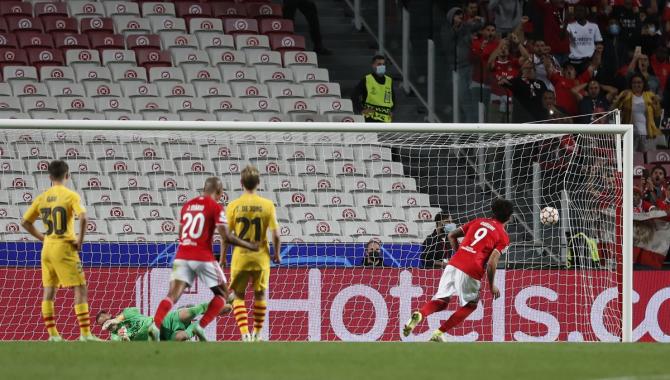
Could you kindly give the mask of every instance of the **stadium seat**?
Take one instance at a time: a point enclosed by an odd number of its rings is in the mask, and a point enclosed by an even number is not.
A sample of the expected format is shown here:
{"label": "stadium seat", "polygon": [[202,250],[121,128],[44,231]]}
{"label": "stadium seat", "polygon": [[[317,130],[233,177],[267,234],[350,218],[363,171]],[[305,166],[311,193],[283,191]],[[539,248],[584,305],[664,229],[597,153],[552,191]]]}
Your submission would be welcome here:
{"label": "stadium seat", "polygon": [[317,160],[316,150],[314,146],[310,145],[299,145],[287,144],[285,145],[280,145],[279,147],[280,155],[283,159],[288,161],[297,160]]}
{"label": "stadium seat", "polygon": [[291,174],[290,166],[285,162],[279,160],[269,159],[264,159],[252,159],[251,161],[258,169],[261,175],[281,175],[286,176]]}
{"label": "stadium seat", "polygon": [[173,207],[182,205],[190,199],[194,198],[195,196],[200,194],[196,191],[192,190],[166,190],[162,192],[164,201],[164,205]]}
{"label": "stadium seat", "polygon": [[49,94],[48,90],[45,84],[41,83],[30,83],[13,82],[11,85],[14,96],[18,97],[29,96],[48,96]]}
{"label": "stadium seat", "polygon": [[161,82],[164,83],[180,84],[185,82],[183,71],[178,68],[172,67],[166,66],[168,67],[151,67],[149,70],[149,76],[150,82],[155,83]]}
{"label": "stadium seat", "polygon": [[163,206],[163,200],[161,196],[149,190],[125,190],[124,193],[127,205],[133,206],[146,205]]}
{"label": "stadium seat", "polygon": [[117,236],[122,235],[147,235],[147,227],[145,221],[133,220],[112,220],[108,221],[110,233]]}
{"label": "stadium seat", "polygon": [[303,192],[278,192],[277,195],[279,205],[283,207],[315,207],[318,205],[315,197],[313,193]]}
{"label": "stadium seat", "polygon": [[38,81],[37,71],[35,67],[29,66],[4,66],[2,78],[3,77],[5,81],[11,84],[15,82],[20,83],[34,83]]}
{"label": "stadium seat", "polygon": [[274,4],[258,2],[254,2],[247,5],[247,16],[251,18],[264,19],[264,18],[275,19],[281,19],[283,15],[282,6],[278,4]]}
{"label": "stadium seat", "polygon": [[211,2],[213,16],[222,19],[231,18],[235,19],[238,18],[247,16],[246,7],[241,4],[237,4],[233,1],[226,1],[222,2]]}
{"label": "stadium seat", "polygon": [[3,68],[3,77],[5,81],[8,81],[8,77],[4,74],[4,68],[11,66],[15,66],[19,67],[24,66],[28,64],[28,58],[27,54],[24,50],[20,50],[11,48],[0,48],[0,68]]}
{"label": "stadium seat", "polygon": [[344,221],[340,223],[342,230],[343,235],[355,238],[361,238],[361,241],[366,241],[371,238],[380,236],[380,229],[378,223],[362,221]]}
{"label": "stadium seat", "polygon": [[123,96],[121,91],[121,87],[115,83],[101,83],[93,81],[87,81],[83,83],[83,85],[85,90],[88,97],[95,98],[119,98]]}
{"label": "stadium seat", "polygon": [[31,3],[23,2],[19,1],[5,0],[0,5],[0,16],[6,16],[13,15],[25,17],[33,17],[33,8]]}
{"label": "stadium seat", "polygon": [[[204,67],[199,64],[203,62],[199,60],[197,61],[187,61],[190,63],[184,66],[182,61],[182,63],[177,63],[182,66],[185,76],[185,81],[194,85],[198,83],[203,82],[209,85],[215,85],[219,84],[222,80],[219,70],[212,67]],[[190,62],[197,62],[198,64],[193,66]]]}
{"label": "stadium seat", "polygon": [[646,153],[647,162],[651,164],[655,164],[659,163],[663,164],[666,163],[670,163],[670,151],[668,150],[651,150]]}
{"label": "stadium seat", "polygon": [[196,37],[198,40],[200,49],[208,51],[212,48],[222,48],[234,50],[235,48],[234,38],[221,32],[214,31],[208,32],[200,31],[202,32],[197,33]]}
{"label": "stadium seat", "polygon": [[[225,47],[223,48],[211,48],[207,49],[211,65],[219,68],[223,72],[226,70],[246,70],[246,57],[244,53],[230,48]],[[256,81],[255,74],[253,80]]]}
{"label": "stadium seat", "polygon": [[137,160],[136,163],[140,170],[143,175],[148,175],[161,174],[174,175],[178,172],[175,163],[172,161],[168,161],[161,159],[146,159],[144,160]]}
{"label": "stadium seat", "polygon": [[279,159],[279,152],[277,146],[274,144],[245,144],[243,143],[238,145],[242,153],[244,158],[248,160],[269,159],[275,160]]}
{"label": "stadium seat", "polygon": [[367,171],[365,166],[357,162],[353,161],[332,161],[328,163],[330,170],[331,174],[337,176],[367,176]]}
{"label": "stadium seat", "polygon": [[268,84],[269,91],[271,97],[276,99],[289,98],[304,98],[305,96],[304,87],[301,85],[282,82],[272,82]]}
{"label": "stadium seat", "polygon": [[231,88],[234,96],[240,98],[268,98],[269,94],[266,86],[262,84],[250,83],[246,82],[231,82]]}
{"label": "stadium seat", "polygon": [[188,21],[193,18],[207,18],[212,16],[212,12],[211,7],[208,3],[199,3],[195,1],[180,1],[175,4],[176,10],[176,16],[184,18]]}
{"label": "stadium seat", "polygon": [[355,205],[354,198],[351,194],[345,193],[321,192],[315,193],[319,205],[323,207],[352,207]]}
{"label": "stadium seat", "polygon": [[270,34],[270,45],[272,49],[281,53],[289,51],[301,51],[305,50],[305,40],[303,36],[292,34]]}
{"label": "stadium seat", "polygon": [[150,177],[149,177],[152,184],[152,188],[161,191],[168,191],[187,190],[191,188],[185,177],[170,175],[155,175]]}
{"label": "stadium seat", "polygon": [[109,177],[96,174],[79,174],[72,177],[73,182],[78,190],[110,190],[114,189],[114,185]]}
{"label": "stadium seat", "polygon": [[361,161],[392,161],[391,148],[369,145],[361,145],[353,148],[354,152],[354,156],[356,160]]}
{"label": "stadium seat", "polygon": [[104,1],[103,4],[106,16],[110,17],[117,16],[132,16],[139,17],[140,15],[139,7],[137,3],[129,1]]}
{"label": "stadium seat", "polygon": [[153,237],[165,236],[167,238],[174,240],[176,240],[176,235],[179,231],[179,227],[177,223],[173,220],[147,220],[148,229],[149,233],[153,235]]}
{"label": "stadium seat", "polygon": [[[230,88],[230,86],[224,83],[213,83],[206,81],[197,81],[193,83],[196,93],[197,97],[209,98],[232,97],[232,91]],[[188,81],[188,75],[187,78]]]}
{"label": "stadium seat", "polygon": [[69,0],[68,3],[69,15],[80,18],[83,17],[101,17],[105,16],[104,9],[101,3],[96,2],[92,1],[76,0]]}
{"label": "stadium seat", "polygon": [[95,99],[96,109],[100,112],[106,113],[109,112],[118,112],[133,113],[133,107],[130,99],[126,98],[118,97],[120,98],[112,97],[105,96],[103,97],[99,97]]}
{"label": "stadium seat", "polygon": [[105,111],[104,113],[106,121],[107,120],[143,120],[141,116],[133,114],[133,113],[121,111]]}
{"label": "stadium seat", "polygon": [[245,51],[247,64],[251,66],[256,66],[258,69],[258,66],[274,66],[278,68],[282,68],[281,54],[275,51],[253,50],[249,50]]}
{"label": "stadium seat", "polygon": [[[86,227],[87,241],[105,241],[109,238],[107,236],[109,233],[108,226],[104,221],[100,221],[92,218],[88,219]],[[87,210],[87,216],[89,211],[91,210]]]}
{"label": "stadium seat", "polygon": [[85,97],[86,93],[83,86],[77,83],[57,82],[51,82],[46,85],[49,91],[49,95],[53,97],[68,96]]}
{"label": "stadium seat", "polygon": [[92,159],[93,157],[89,149],[85,146],[80,143],[56,142],[52,143],[56,159]]}
{"label": "stadium seat", "polygon": [[117,174],[139,174],[139,168],[136,161],[121,159],[116,159],[112,160],[104,160],[100,161],[100,166],[102,167],[102,171],[108,175]]}
{"label": "stadium seat", "polygon": [[71,34],[71,32],[58,32],[54,34],[54,47],[63,51],[71,49],[89,49],[91,48],[88,37],[85,35],[75,34]]}
{"label": "stadium seat", "polygon": [[148,49],[161,50],[161,40],[159,35],[153,34],[144,34],[142,35],[131,35],[126,38],[126,45],[128,49],[135,51],[138,49]]}
{"label": "stadium seat", "polygon": [[430,200],[428,194],[418,193],[398,193],[393,195],[394,201],[396,207],[430,207]]}
{"label": "stadium seat", "polygon": [[78,82],[84,83],[85,82],[102,83],[109,84],[112,82],[112,78],[110,70],[106,67],[87,66],[80,68],[75,71],[75,76]]}
{"label": "stadium seat", "polygon": [[246,113],[240,112],[217,112],[216,115],[218,121],[256,121],[252,115]]}
{"label": "stadium seat", "polygon": [[256,83],[257,81],[257,72],[255,68],[245,68],[229,67],[226,65],[221,65],[220,67],[222,74],[223,81],[230,84],[239,82]]}
{"label": "stadium seat", "polygon": [[[85,35],[78,35],[79,31],[79,25],[78,21],[74,18],[69,17],[65,16],[45,16],[41,18],[43,23],[44,33],[60,33],[62,37],[66,35],[72,35],[76,36],[75,39],[86,39]],[[56,48],[58,45],[56,42]]]}
{"label": "stadium seat", "polygon": [[355,203],[358,207],[389,207],[394,205],[394,198],[389,194],[382,193],[360,192],[355,192],[353,196]]}
{"label": "stadium seat", "polygon": [[91,143],[84,143],[90,147],[95,157],[98,159],[112,160],[113,159],[122,159],[126,160],[130,158],[127,150],[125,145],[122,145],[116,142],[89,142]]}
{"label": "stadium seat", "polygon": [[26,174],[26,169],[23,164],[22,160],[12,159],[2,159],[0,162],[0,173],[5,174]]}
{"label": "stadium seat", "polygon": [[15,144],[16,152],[16,158],[25,159],[53,159],[54,157],[52,149],[43,143],[39,142],[26,142],[24,143],[19,143]]}
{"label": "stadium seat", "polygon": [[60,111],[67,114],[77,112],[94,112],[96,111],[94,102],[90,99],[85,97],[66,97],[64,96],[57,99],[59,105]]}
{"label": "stadium seat", "polygon": [[156,85],[158,89],[160,96],[168,98],[178,97],[179,98],[192,98],[196,96],[195,90],[192,84],[185,83],[187,84],[168,82],[158,82]]}
{"label": "stadium seat", "polygon": [[207,107],[206,103],[204,99],[198,98],[194,98],[174,97],[169,99],[170,109],[171,107],[172,112],[179,114],[193,112],[207,113]]}
{"label": "stadium seat", "polygon": [[16,37],[14,34],[4,33],[0,33],[0,48],[7,48],[14,49],[18,47],[18,42]]}
{"label": "stadium seat", "polygon": [[[59,110],[58,104],[56,98],[37,96],[27,96],[21,98],[22,107],[24,112],[29,113],[32,117],[36,117],[50,112],[53,113],[57,113]],[[6,109],[10,107],[3,107],[2,104],[5,100],[0,100],[0,108]],[[21,109],[17,109],[17,113],[18,111]]]}
{"label": "stadium seat", "polygon": [[283,223],[279,228],[279,233],[281,240],[285,242],[302,241],[303,234],[301,225],[296,223]]}
{"label": "stadium seat", "polygon": [[307,97],[312,98],[320,98],[324,97],[329,98],[340,98],[341,96],[340,85],[337,83],[304,83],[305,93]]}
{"label": "stadium seat", "polygon": [[337,222],[333,223],[326,221],[318,221],[315,220],[311,221],[306,221],[303,226],[303,233],[309,236],[337,236],[341,235],[340,226]]}
{"label": "stadium seat", "polygon": [[157,16],[175,16],[176,12],[175,5],[170,2],[158,1],[160,2],[142,2],[142,17]]}
{"label": "stadium seat", "polygon": [[244,109],[241,100],[233,97],[229,98],[221,98],[211,97],[206,99],[207,105],[209,111],[215,113],[218,117],[220,113],[232,113],[236,112],[241,113]]}
{"label": "stadium seat", "polygon": [[259,30],[261,34],[270,35],[275,33],[282,34],[290,34],[294,33],[294,25],[292,20],[286,19],[262,19],[259,26]]}
{"label": "stadium seat", "polygon": [[340,113],[353,114],[353,107],[352,103],[350,99],[328,98],[318,98],[319,114],[326,115],[334,113]]}
{"label": "stadium seat", "polygon": [[223,30],[223,24],[221,20],[216,18],[202,17],[196,17],[188,20],[189,32],[197,37],[200,33],[209,33],[213,31],[219,31]]}
{"label": "stadium seat", "polygon": [[158,33],[154,31],[148,19],[135,16],[116,16],[113,20],[115,28],[116,33],[122,34],[126,38],[133,35],[142,35],[152,33]]}
{"label": "stadium seat", "polygon": [[366,162],[365,166],[366,166],[371,176],[378,177],[404,177],[404,171],[402,163],[398,162],[372,161],[370,162]]}
{"label": "stadium seat", "polygon": [[215,115],[205,112],[188,112],[184,113],[180,113],[180,119],[183,121],[216,121],[218,120]]}
{"label": "stadium seat", "polygon": [[136,65],[136,57],[135,52],[131,50],[117,49],[107,49],[102,51],[102,64],[110,68],[115,65]]}
{"label": "stadium seat", "polygon": [[34,66],[39,69],[43,66],[60,66],[64,64],[64,60],[63,58],[62,51],[58,49],[44,48],[27,48],[28,56],[30,64]]}
{"label": "stadium seat", "polygon": [[[304,175],[308,176],[317,175],[329,175],[329,169],[326,163],[318,161],[301,160],[299,161],[295,161],[291,163],[293,170],[293,174],[302,176]],[[307,179],[304,180],[307,181]]]}
{"label": "stadium seat", "polygon": [[261,182],[265,184],[266,189],[269,191],[305,191],[305,187],[302,178],[293,176],[282,176],[271,175],[261,178]]}
{"label": "stadium seat", "polygon": [[99,51],[92,49],[72,49],[65,52],[65,60],[67,65],[71,67],[77,72],[78,69],[83,69],[100,66],[100,62]]}
{"label": "stadium seat", "polygon": [[394,178],[382,177],[379,178],[380,188],[382,192],[394,193],[397,192],[416,192],[417,190],[415,179],[410,177],[402,177]]}
{"label": "stadium seat", "polygon": [[347,160],[351,161],[354,160],[354,155],[353,148],[344,146],[324,146],[319,148],[319,156],[321,160],[326,161],[336,161]]}
{"label": "stadium seat", "polygon": [[39,194],[37,190],[31,189],[22,189],[18,190],[9,190],[9,198],[12,204],[16,206],[24,205],[26,206],[31,205],[33,201]]}
{"label": "stadium seat", "polygon": [[317,111],[317,105],[314,100],[297,98],[283,98],[279,100],[283,112],[288,114],[295,113],[301,113],[299,114],[310,113],[315,114]]}
{"label": "stadium seat", "polygon": [[209,56],[205,51],[192,49],[188,49],[171,49],[171,54],[174,65],[179,67],[186,72],[187,70],[196,71],[202,70],[203,75],[215,72],[220,79],[220,73],[214,68],[209,68]]}
{"label": "stadium seat", "polygon": [[192,49],[199,49],[199,43],[194,35],[180,32],[163,32],[160,36],[161,44],[163,49],[167,50]]}
{"label": "stadium seat", "polygon": [[367,207],[367,213],[368,217],[371,222],[403,222],[407,220],[405,213],[403,210],[396,207]]}
{"label": "stadium seat", "polygon": [[165,68],[172,69],[172,62],[169,51],[162,51],[151,49],[139,49],[135,51],[137,56],[138,65],[147,69],[151,72],[151,70],[158,68]]}
{"label": "stadium seat", "polygon": [[432,207],[408,207],[404,208],[406,220],[410,221],[419,222],[433,222],[435,217],[438,213],[442,211],[440,208]]}
{"label": "stadium seat", "polygon": [[120,83],[123,89],[123,84],[127,82],[136,82],[147,83],[147,77],[146,70],[141,67],[130,67],[116,66],[110,68],[114,82]]}
{"label": "stadium seat", "polygon": [[241,150],[237,144],[224,143],[220,143],[215,145],[209,145],[204,147],[204,151],[206,158],[215,162],[221,160],[238,160],[242,158]]}
{"label": "stadium seat", "polygon": [[[20,208],[12,207],[7,207],[7,206],[3,204],[4,205],[0,205],[0,219],[5,220],[9,219],[12,220],[17,220],[17,221],[22,218],[22,214],[19,209]],[[0,233],[5,232],[7,232],[1,225],[0,228]],[[5,198],[5,202],[9,201]]]}
{"label": "stadium seat", "polygon": [[235,35],[235,45],[238,50],[257,49],[270,50],[270,42],[268,36],[262,35],[255,35],[244,34],[240,35]]}
{"label": "stadium seat", "polygon": [[414,238],[418,237],[419,232],[416,223],[410,222],[384,222],[386,223],[381,223],[381,227],[383,236],[393,239],[394,238]]}
{"label": "stadium seat", "polygon": [[[336,221],[367,221],[366,210],[363,208],[354,207],[350,206],[336,206],[334,207],[330,207],[327,209],[329,214],[329,219]],[[347,234],[346,230],[344,233]]]}
{"label": "stadium seat", "polygon": [[69,15],[67,8],[67,4],[63,2],[51,2],[41,1],[34,4],[34,15],[41,18],[51,16],[68,17]]}
{"label": "stadium seat", "polygon": [[253,19],[243,18],[226,18],[223,22],[223,29],[226,34],[231,35],[243,34],[250,35],[255,35],[259,33],[258,25],[257,21]]}
{"label": "stadium seat", "polygon": [[157,84],[136,82],[129,82],[121,83],[121,88],[124,96],[131,98],[138,97],[158,97],[159,95],[158,91]]}
{"label": "stadium seat", "polygon": [[353,193],[360,192],[364,192],[368,193],[373,192],[380,192],[380,187],[379,183],[376,179],[372,178],[345,177],[344,177],[342,180],[343,187],[345,192]]}
{"label": "stadium seat", "polygon": [[292,71],[293,69],[295,81],[298,83],[321,82],[326,83],[330,82],[328,72],[326,69],[306,67],[298,66],[299,67],[291,66]]}
{"label": "stadium seat", "polygon": [[251,98],[242,100],[244,108],[247,112],[268,112],[279,113],[279,104],[276,99],[268,98]]}
{"label": "stadium seat", "polygon": [[123,36],[119,34],[114,34],[103,32],[99,33],[89,33],[88,35],[90,43],[90,48],[101,50],[104,58],[104,53],[108,50],[122,50],[126,49]]}
{"label": "stadium seat", "polygon": [[264,66],[262,65],[257,67],[258,78],[260,83],[276,83],[274,82],[292,83],[294,82],[293,77],[293,73],[290,69],[286,69],[279,67]]}
{"label": "stadium seat", "polygon": [[90,39],[92,39],[98,36],[109,36],[114,34],[114,23],[111,18],[101,17],[85,17],[80,19],[79,23],[79,27],[80,33],[88,35]]}
{"label": "stadium seat", "polygon": [[21,48],[53,48],[54,46],[53,40],[51,34],[45,34],[40,31],[36,32],[28,32],[17,35],[18,47]]}
{"label": "stadium seat", "polygon": [[41,20],[38,18],[27,17],[18,15],[6,15],[5,18],[7,26],[8,31],[16,34],[20,38],[22,34],[32,32],[36,32],[41,33],[43,30],[43,26]]}
{"label": "stadium seat", "polygon": [[187,33],[186,23],[184,19],[180,18],[173,17],[167,16],[157,16],[149,16],[149,19],[151,27],[151,32],[156,33],[170,31]]}
{"label": "stadium seat", "polygon": [[114,190],[84,190],[84,197],[87,203],[86,204],[95,206],[98,205],[124,205],[124,201],[123,198],[119,192]]}

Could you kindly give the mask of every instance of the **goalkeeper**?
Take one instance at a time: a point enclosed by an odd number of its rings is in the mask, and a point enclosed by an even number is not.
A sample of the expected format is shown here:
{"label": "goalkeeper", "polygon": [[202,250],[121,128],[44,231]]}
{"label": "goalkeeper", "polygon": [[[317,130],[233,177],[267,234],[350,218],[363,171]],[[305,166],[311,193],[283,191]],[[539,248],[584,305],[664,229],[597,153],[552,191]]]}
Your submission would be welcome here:
{"label": "goalkeeper", "polygon": [[[149,327],[153,325],[153,318],[140,313],[138,308],[134,307],[128,307],[123,310],[122,313],[114,317],[108,312],[103,310],[98,313],[96,317],[97,324],[101,325],[102,329],[110,332],[112,341],[146,341],[150,339],[148,332]],[[188,341],[194,336],[193,331],[195,324],[192,324],[193,320],[204,314],[208,307],[208,303],[204,303],[194,306],[180,308],[167,314],[160,328],[160,339],[166,341]],[[220,314],[231,312],[231,307],[227,305]]]}

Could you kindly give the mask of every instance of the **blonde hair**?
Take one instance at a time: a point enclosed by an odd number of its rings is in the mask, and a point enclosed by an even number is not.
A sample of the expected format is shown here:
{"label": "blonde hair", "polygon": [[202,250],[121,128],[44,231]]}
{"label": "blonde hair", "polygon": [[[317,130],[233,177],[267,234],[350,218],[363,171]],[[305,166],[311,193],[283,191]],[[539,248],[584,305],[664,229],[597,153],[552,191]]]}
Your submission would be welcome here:
{"label": "blonde hair", "polygon": [[246,190],[254,190],[258,185],[260,181],[260,175],[258,169],[251,165],[247,165],[241,172],[241,182],[243,186]]}

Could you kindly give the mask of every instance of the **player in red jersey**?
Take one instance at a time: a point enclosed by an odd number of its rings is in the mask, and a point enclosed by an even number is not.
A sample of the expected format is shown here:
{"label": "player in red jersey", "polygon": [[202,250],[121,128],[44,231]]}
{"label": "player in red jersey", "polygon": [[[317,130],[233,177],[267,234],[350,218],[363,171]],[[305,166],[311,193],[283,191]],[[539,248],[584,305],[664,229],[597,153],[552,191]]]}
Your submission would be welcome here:
{"label": "player in red jersey", "polygon": [[[459,299],[459,307],[450,318],[442,322],[439,328],[431,336],[431,341],[444,341],[444,333],[466,319],[477,307],[479,299],[480,281],[486,271],[490,290],[495,300],[499,297],[500,293],[494,282],[496,269],[500,256],[505,253],[509,244],[509,238],[505,228],[513,213],[513,205],[510,201],[502,199],[495,199],[491,205],[492,218],[477,218],[449,233],[448,238],[455,252],[444,271],[440,280],[437,292],[432,300],[423,305],[421,309],[413,312],[411,318],[404,326],[403,335],[408,336],[412,331],[424,318],[433,313],[441,311],[447,308],[450,297],[456,295]],[[457,240],[463,237],[460,247]]]}
{"label": "player in red jersey", "polygon": [[154,317],[154,324],[149,330],[150,338],[155,341],[159,341],[160,331],[157,326],[162,326],[163,320],[186,288],[192,285],[196,276],[215,294],[199,322],[191,324],[186,332],[191,337],[196,334],[201,342],[205,340],[204,329],[222,310],[229,294],[224,273],[216,260],[212,251],[212,240],[216,229],[222,238],[230,244],[238,245],[253,251],[258,251],[258,244],[248,242],[237,237],[228,230],[224,208],[217,202],[223,196],[223,186],[221,180],[215,177],[206,178],[202,195],[192,199],[185,203],[181,210],[179,245],[173,265],[169,293],[159,304]]}

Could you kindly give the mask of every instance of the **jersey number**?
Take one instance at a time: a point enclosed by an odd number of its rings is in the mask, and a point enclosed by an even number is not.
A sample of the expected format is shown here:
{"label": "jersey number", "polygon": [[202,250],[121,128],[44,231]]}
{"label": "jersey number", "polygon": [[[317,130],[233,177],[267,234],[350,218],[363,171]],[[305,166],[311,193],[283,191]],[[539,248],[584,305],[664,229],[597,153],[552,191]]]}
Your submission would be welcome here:
{"label": "jersey number", "polygon": [[40,209],[41,216],[43,224],[47,227],[45,234],[50,236],[53,232],[57,235],[62,235],[66,233],[67,229],[67,211],[62,207],[56,207],[52,209],[50,208],[44,208]]}
{"label": "jersey number", "polygon": [[470,247],[473,247],[484,238],[485,238],[488,232],[487,228],[482,227],[477,230],[474,235],[474,240],[470,245]]}
{"label": "jersey number", "polygon": [[200,213],[193,215],[188,213],[183,215],[182,220],[183,227],[182,228],[181,238],[184,239],[190,238],[191,239],[198,239],[202,235],[204,227],[205,222],[205,218],[204,214]]}
{"label": "jersey number", "polygon": [[245,237],[249,231],[251,225],[253,224],[255,228],[254,239],[251,241],[257,242],[261,241],[261,219],[258,217],[250,219],[244,217],[236,218],[236,223],[241,223],[243,226],[241,231],[239,237],[244,240],[250,240]]}

